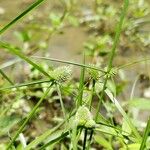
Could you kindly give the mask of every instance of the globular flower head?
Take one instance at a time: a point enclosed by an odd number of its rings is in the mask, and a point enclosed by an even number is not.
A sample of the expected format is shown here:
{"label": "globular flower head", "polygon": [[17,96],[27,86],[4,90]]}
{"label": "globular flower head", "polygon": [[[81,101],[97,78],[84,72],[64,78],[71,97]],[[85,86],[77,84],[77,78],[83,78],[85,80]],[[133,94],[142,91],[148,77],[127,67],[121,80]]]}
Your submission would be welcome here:
{"label": "globular flower head", "polygon": [[68,66],[61,66],[63,67],[59,67],[55,69],[52,71],[50,71],[50,75],[55,81],[60,82],[65,82],[66,81],[71,77],[72,73],[72,67]]}
{"label": "globular flower head", "polygon": [[[112,67],[108,75],[109,78],[115,76],[116,75],[118,71],[117,68],[114,67],[113,69]],[[107,66],[104,70],[107,72]]]}
{"label": "globular flower head", "polygon": [[[91,78],[95,80],[99,80],[100,78],[100,72],[98,70],[90,68],[90,69],[87,70]],[[91,67],[97,67],[93,64],[90,64]]]}
{"label": "globular flower head", "polygon": [[75,120],[77,124],[77,125],[82,126],[86,126],[84,127],[90,128],[94,127],[96,123],[95,122],[93,119],[92,115],[88,108],[85,106],[80,106],[77,111],[75,116]]}

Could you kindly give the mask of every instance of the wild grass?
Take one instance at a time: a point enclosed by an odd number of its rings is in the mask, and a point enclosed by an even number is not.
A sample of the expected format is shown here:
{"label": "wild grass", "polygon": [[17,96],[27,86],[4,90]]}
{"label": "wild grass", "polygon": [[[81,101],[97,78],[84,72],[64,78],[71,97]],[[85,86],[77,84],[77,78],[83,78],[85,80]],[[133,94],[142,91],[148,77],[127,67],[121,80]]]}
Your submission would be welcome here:
{"label": "wild grass", "polygon": [[[50,149],[55,149],[55,146],[60,149],[71,149],[75,150],[79,149],[88,150],[96,146],[102,149],[110,149],[117,148],[118,144],[120,150],[132,149],[135,145],[136,149],[145,150],[148,146],[147,142],[149,138],[150,128],[150,118],[148,121],[144,132],[139,130],[132,118],[120,103],[120,101],[113,95],[115,95],[108,85],[108,81],[114,81],[112,76],[115,76],[117,71],[132,65],[150,60],[150,58],[137,60],[118,67],[113,68],[113,62],[119,42],[123,26],[126,22],[126,18],[128,10],[128,6],[130,8],[129,0],[124,0],[123,6],[121,11],[114,38],[107,62],[106,68],[86,64],[86,56],[84,52],[82,63],[79,63],[46,57],[38,56],[29,56],[16,47],[9,43],[0,40],[0,48],[19,58],[18,60],[8,62],[0,66],[0,73],[8,83],[7,86],[0,87],[0,91],[1,95],[14,92],[14,95],[18,93],[17,102],[22,96],[22,94],[28,96],[29,90],[33,91],[36,96],[36,90],[34,91],[37,87],[41,89],[42,93],[39,97],[38,101],[33,105],[29,113],[18,122],[17,130],[11,134],[10,139],[6,141],[5,150],[14,149],[19,150],[22,149],[26,150],[35,149],[43,150]],[[41,134],[28,141],[26,146],[24,147],[18,139],[19,135],[26,132],[29,127],[26,127],[34,120],[33,117],[38,119],[37,114],[39,113],[41,104],[48,100],[50,97],[55,103],[55,98],[59,99],[60,107],[58,111],[62,113],[56,124],[52,125],[52,127]],[[37,79],[22,83],[16,83],[3,71],[4,69],[22,61],[26,62],[28,65],[33,67],[38,73],[38,78]],[[0,30],[0,35],[5,34],[6,31],[22,18],[26,16],[30,11],[35,9],[38,6],[45,0],[37,0],[19,15]],[[66,66],[59,67],[55,69],[46,69],[36,60],[41,60],[47,62],[52,62],[65,64]],[[68,70],[70,66],[80,67],[80,76],[78,81],[72,81],[70,78],[72,69]],[[116,124],[113,120],[115,117],[112,109],[114,109],[119,112],[122,117],[122,124]],[[55,20],[58,26],[63,23],[64,19],[72,11],[66,7],[63,15],[59,19],[59,23]],[[67,105],[65,102],[65,92],[72,100],[71,109],[67,109]],[[108,119],[101,111],[102,107],[106,109],[111,117]],[[1,123],[6,111],[3,110],[0,116],[0,126],[5,126]],[[14,97],[11,104],[8,108],[12,108],[16,101]],[[91,76],[87,82],[86,75]],[[98,100],[97,102],[94,101],[96,96]],[[98,1],[95,1],[95,5],[98,5]],[[54,28],[56,32],[59,28]],[[73,3],[69,2],[66,6]],[[55,91],[54,95],[50,94]],[[9,137],[6,132],[5,136]],[[88,96],[84,97],[86,93]],[[109,106],[106,106],[108,102]],[[109,108],[114,107],[116,108]]]}

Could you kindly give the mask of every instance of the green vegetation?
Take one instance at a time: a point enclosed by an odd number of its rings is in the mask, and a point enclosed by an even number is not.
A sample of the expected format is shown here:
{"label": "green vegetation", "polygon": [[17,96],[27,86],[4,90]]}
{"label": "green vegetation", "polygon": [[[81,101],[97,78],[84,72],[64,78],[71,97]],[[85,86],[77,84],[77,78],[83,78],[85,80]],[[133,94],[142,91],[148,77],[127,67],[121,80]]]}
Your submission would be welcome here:
{"label": "green vegetation", "polygon": [[[83,6],[86,1],[68,0],[56,1],[52,5],[50,0],[36,0],[32,3],[26,4],[28,7],[8,23],[0,28],[0,53],[7,53],[11,59],[4,59],[5,61],[0,61],[0,105],[0,149],[5,150],[49,150],[53,149],[70,150],[87,150],[94,149],[111,150],[115,149],[122,150],[146,150],[150,149],[150,70],[150,56],[149,56],[150,35],[147,30],[147,25],[149,24],[148,15],[150,14],[148,1],[140,0],[135,0],[113,1],[107,2],[103,0],[93,0]],[[70,45],[75,44],[75,45],[82,44],[82,48],[80,51],[80,62],[49,57],[49,49],[53,38],[59,37],[64,34],[69,29],[76,29],[79,33],[82,28],[86,34],[86,40],[82,43],[77,43],[76,38],[70,30],[69,34],[75,37]],[[139,82],[142,87],[141,92],[137,87]],[[13,42],[6,36],[13,37],[15,42]],[[134,69],[136,65],[141,65],[138,70]],[[56,51],[57,56],[61,55],[60,51]],[[141,120],[140,112],[149,116],[143,115]],[[63,43],[59,43],[62,50],[63,48]],[[33,12],[41,7],[35,14]],[[50,5],[51,11],[47,11]],[[62,41],[70,40],[66,38]],[[129,78],[132,82],[128,83]],[[127,77],[132,75],[132,78]],[[134,55],[129,59],[128,57]]]}

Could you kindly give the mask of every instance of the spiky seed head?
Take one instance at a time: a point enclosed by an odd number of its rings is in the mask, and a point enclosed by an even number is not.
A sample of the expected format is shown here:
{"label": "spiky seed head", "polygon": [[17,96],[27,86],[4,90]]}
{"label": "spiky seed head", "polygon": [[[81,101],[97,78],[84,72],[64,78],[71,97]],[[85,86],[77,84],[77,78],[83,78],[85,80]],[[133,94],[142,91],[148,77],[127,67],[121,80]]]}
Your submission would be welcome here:
{"label": "spiky seed head", "polygon": [[95,121],[94,121],[91,113],[87,107],[85,106],[80,106],[77,111],[75,116],[75,120],[77,124],[77,125],[84,126],[88,128],[94,127],[95,125]]}
{"label": "spiky seed head", "polygon": [[87,123],[85,125],[86,128],[93,128],[97,125],[96,124],[94,120],[91,120],[87,121]]}
{"label": "spiky seed head", "polygon": [[[108,75],[109,78],[115,76],[116,75],[118,71],[117,68],[114,67],[113,69],[112,67]],[[103,69],[107,72],[108,71],[107,68],[107,67]]]}
{"label": "spiky seed head", "polygon": [[72,67],[68,66],[61,66],[63,67],[59,67],[55,69],[52,71],[50,71],[50,76],[55,80],[58,82],[65,82],[66,81],[71,77],[72,73]]}
{"label": "spiky seed head", "polygon": [[[94,79],[95,80],[99,80],[100,78],[100,72],[97,70],[91,68],[87,70],[90,76],[90,78]],[[93,64],[91,64],[88,66],[95,67],[97,66]]]}

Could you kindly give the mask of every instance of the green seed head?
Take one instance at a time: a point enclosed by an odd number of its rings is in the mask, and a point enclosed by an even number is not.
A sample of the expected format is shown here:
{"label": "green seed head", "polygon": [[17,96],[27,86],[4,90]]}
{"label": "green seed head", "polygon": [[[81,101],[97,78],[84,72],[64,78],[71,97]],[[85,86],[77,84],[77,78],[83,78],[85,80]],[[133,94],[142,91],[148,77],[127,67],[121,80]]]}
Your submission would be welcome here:
{"label": "green seed head", "polygon": [[[95,80],[99,80],[100,76],[100,72],[97,70],[90,68],[92,69],[89,69],[87,70],[91,78]],[[97,67],[93,64],[90,64],[91,67]]]}
{"label": "green seed head", "polygon": [[[109,78],[115,76],[116,75],[118,70],[116,70],[118,69],[114,67],[113,69],[112,67],[108,75]],[[107,72],[107,66],[104,70]]]}
{"label": "green seed head", "polygon": [[89,120],[85,125],[86,128],[94,128],[96,125],[95,121],[93,120]]}
{"label": "green seed head", "polygon": [[55,80],[58,82],[65,82],[66,81],[71,77],[72,73],[72,68],[69,66],[62,66],[64,67],[59,67],[52,71],[50,71],[50,76]]}
{"label": "green seed head", "polygon": [[88,128],[90,128],[94,126],[95,125],[95,121],[94,121],[91,113],[87,107],[86,106],[83,106],[79,107],[76,113],[75,118],[76,121],[78,125],[84,126]]}

